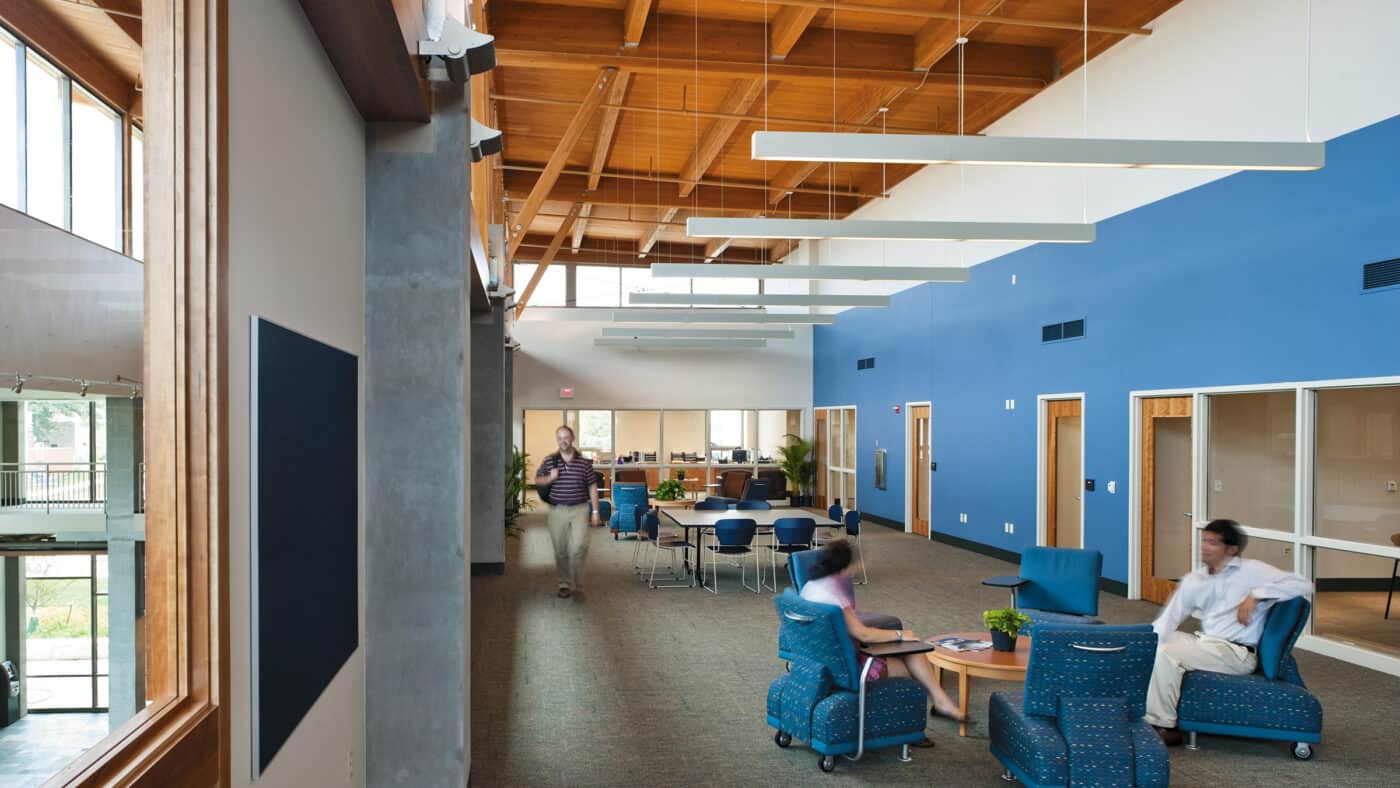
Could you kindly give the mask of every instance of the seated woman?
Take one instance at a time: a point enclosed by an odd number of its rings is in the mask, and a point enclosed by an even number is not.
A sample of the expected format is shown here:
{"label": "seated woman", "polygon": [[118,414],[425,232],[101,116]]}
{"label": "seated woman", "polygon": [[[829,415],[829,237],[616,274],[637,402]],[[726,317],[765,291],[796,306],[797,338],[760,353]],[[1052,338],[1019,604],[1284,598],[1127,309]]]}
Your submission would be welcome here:
{"label": "seated woman", "polygon": [[[913,640],[917,639],[913,632],[872,628],[862,623],[855,610],[853,586],[848,579],[853,575],[852,554],[848,540],[841,539],[832,542],[822,549],[825,555],[818,565],[819,576],[803,584],[800,596],[809,601],[837,606],[842,609],[849,635],[858,643],[869,644]],[[935,681],[932,666],[923,654],[901,657],[876,658],[867,676],[867,681],[872,682],[885,676],[912,677],[922,684],[932,702],[931,715],[962,721],[957,705]]]}

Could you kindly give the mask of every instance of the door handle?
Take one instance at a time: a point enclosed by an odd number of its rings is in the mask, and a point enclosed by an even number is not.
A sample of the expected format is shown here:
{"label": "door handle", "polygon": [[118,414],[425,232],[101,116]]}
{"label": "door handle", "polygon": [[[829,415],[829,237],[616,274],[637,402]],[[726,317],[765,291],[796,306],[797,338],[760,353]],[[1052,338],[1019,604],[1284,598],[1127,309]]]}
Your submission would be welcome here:
{"label": "door handle", "polygon": [[1189,518],[1193,517],[1193,513],[1191,512],[1186,512],[1182,515]]}

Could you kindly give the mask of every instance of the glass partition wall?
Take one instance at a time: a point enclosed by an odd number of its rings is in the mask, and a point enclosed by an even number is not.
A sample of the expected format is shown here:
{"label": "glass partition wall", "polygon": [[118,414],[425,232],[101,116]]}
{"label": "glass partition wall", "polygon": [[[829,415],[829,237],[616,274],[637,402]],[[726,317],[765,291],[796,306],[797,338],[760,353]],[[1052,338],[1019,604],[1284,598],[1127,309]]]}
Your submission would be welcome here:
{"label": "glass partition wall", "polygon": [[1199,423],[1195,439],[1198,469],[1193,482],[1194,528],[1189,566],[1199,566],[1199,531],[1210,519],[1225,517],[1240,521],[1249,537],[1244,555],[1310,578],[1316,587],[1309,630],[1300,643],[1307,648],[1400,676],[1400,580],[1395,573],[1400,564],[1400,378],[1384,378],[1192,391]]}
{"label": "glass partition wall", "polygon": [[613,481],[646,482],[652,490],[663,479],[681,479],[688,492],[695,495],[713,491],[720,471],[731,468],[747,469],[756,474],[765,471],[779,472],[780,451],[789,434],[803,435],[803,409],[757,410],[602,410],[525,409],[523,427],[527,482],[532,484],[535,471],[543,457],[555,451],[554,431],[564,423],[574,429],[581,453],[593,460],[608,487]]}
{"label": "glass partition wall", "polygon": [[857,462],[856,407],[839,407],[818,408],[817,422],[823,432],[817,436],[818,468],[818,502],[827,505],[838,504],[845,510],[857,509]]}

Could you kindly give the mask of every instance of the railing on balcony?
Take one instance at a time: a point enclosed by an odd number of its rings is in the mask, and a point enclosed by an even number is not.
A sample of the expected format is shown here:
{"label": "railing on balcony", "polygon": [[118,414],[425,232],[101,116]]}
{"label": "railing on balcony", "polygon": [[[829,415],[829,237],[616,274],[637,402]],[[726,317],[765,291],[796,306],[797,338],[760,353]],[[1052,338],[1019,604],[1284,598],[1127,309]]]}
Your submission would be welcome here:
{"label": "railing on balcony", "polygon": [[15,508],[43,512],[64,511],[104,510],[106,499],[106,472],[104,463],[0,463],[0,508]]}

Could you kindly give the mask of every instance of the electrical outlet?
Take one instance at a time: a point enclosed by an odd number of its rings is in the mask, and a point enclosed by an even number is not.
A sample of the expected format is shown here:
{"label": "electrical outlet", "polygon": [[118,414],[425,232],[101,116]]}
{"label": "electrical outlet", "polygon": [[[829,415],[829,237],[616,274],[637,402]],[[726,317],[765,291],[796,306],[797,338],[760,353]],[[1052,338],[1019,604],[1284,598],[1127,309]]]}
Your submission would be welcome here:
{"label": "electrical outlet", "polygon": [[968,515],[965,513],[959,513],[959,519],[960,523],[964,523],[964,524],[968,522]]}
{"label": "electrical outlet", "polygon": [[1009,399],[1009,409],[1014,411],[1016,407],[1016,403],[1015,399]]}
{"label": "electrical outlet", "polygon": [[1386,484],[1386,488],[1387,492],[1397,492],[1397,480],[1389,480]]}
{"label": "electrical outlet", "polygon": [[1212,484],[1213,491],[1218,493],[1223,491],[1223,484],[1222,480],[1217,479],[1213,481],[1213,486]]}
{"label": "electrical outlet", "polygon": [[351,784],[355,783],[355,759],[354,750],[347,750],[347,782]]}
{"label": "electrical outlet", "polygon": [[1017,278],[1016,274],[1012,274],[1011,277],[1011,286],[1015,286],[1017,282]]}
{"label": "electrical outlet", "polygon": [[1107,485],[1107,489],[1108,493],[1112,494],[1116,494],[1116,481],[1110,480]]}
{"label": "electrical outlet", "polygon": [[1007,525],[1007,532],[1014,535],[1014,530],[1015,526],[1014,523],[1008,522]]}

